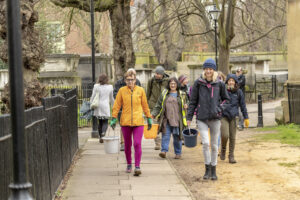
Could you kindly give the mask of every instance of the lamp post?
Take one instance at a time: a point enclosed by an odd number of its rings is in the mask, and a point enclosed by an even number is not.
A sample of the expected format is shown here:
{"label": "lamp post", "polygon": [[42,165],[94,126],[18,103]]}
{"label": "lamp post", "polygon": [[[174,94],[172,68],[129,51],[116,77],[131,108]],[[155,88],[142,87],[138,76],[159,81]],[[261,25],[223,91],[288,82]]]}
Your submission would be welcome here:
{"label": "lamp post", "polygon": [[215,39],[215,58],[217,69],[218,71],[218,63],[217,50],[218,52],[217,47],[217,22],[220,15],[220,11],[217,8],[215,4],[212,11],[211,9],[209,12],[209,13],[211,17],[214,21],[214,25]]}
{"label": "lamp post", "polygon": [[[92,85],[95,84],[95,47],[94,30],[94,0],[90,0],[90,8],[91,26],[91,47],[92,53],[91,57],[92,71]],[[92,121],[92,130],[91,137],[93,138],[97,138],[98,136],[97,125],[97,121],[96,117],[93,116]]]}
{"label": "lamp post", "polygon": [[8,47],[9,77],[10,95],[11,119],[12,141],[13,163],[13,182],[8,186],[11,190],[11,194],[9,199],[14,200],[31,200],[33,199],[29,191],[32,185],[27,180],[27,162],[26,158],[25,137],[24,107],[23,73],[22,50],[21,40],[20,9],[20,4],[19,0],[7,0],[7,23]]}

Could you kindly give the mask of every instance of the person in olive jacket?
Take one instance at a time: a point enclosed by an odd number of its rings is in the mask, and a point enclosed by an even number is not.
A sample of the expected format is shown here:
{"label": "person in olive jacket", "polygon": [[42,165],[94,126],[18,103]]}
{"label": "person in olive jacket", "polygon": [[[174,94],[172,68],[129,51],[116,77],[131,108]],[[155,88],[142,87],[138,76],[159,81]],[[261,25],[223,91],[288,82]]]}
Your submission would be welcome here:
{"label": "person in olive jacket", "polygon": [[188,105],[186,94],[180,90],[180,85],[177,78],[173,77],[169,79],[167,88],[163,91],[151,113],[153,117],[157,117],[159,122],[159,132],[162,132],[161,152],[158,154],[162,158],[166,158],[166,153],[168,152],[171,135],[173,136],[173,143],[175,155],[175,159],[180,159],[182,150],[182,133],[183,129],[187,126],[186,121],[186,115],[185,110]]}
{"label": "person in olive jacket", "polygon": [[[187,121],[188,127],[192,120],[195,110],[197,109],[196,115],[197,123],[198,128],[200,133],[203,146],[203,151],[205,163],[205,173],[202,179],[208,179],[217,180],[216,170],[218,151],[218,138],[220,134],[220,129],[221,123],[222,113],[227,107],[230,100],[226,89],[225,84],[218,79],[218,74],[216,71],[216,64],[213,59],[209,58],[204,62],[203,67],[203,72],[200,78],[195,81],[192,90],[190,98],[190,103],[188,108]],[[208,127],[210,130],[210,143],[209,145]],[[211,150],[210,152],[209,146],[211,146]]]}
{"label": "person in olive jacket", "polygon": [[[162,92],[166,87],[170,76],[165,73],[165,69],[161,66],[156,66],[154,73],[155,71],[154,77],[148,80],[146,94],[150,110],[152,111],[156,104]],[[160,150],[160,138],[159,133],[155,139],[154,138],[155,144],[155,150]]]}
{"label": "person in olive jacket", "polygon": [[224,116],[221,121],[221,136],[222,140],[221,144],[222,144],[220,159],[225,161],[226,148],[227,142],[229,137],[229,163],[236,163],[236,160],[234,158],[235,141],[236,135],[236,117],[239,116],[239,108],[240,108],[244,118],[245,127],[248,128],[249,124],[249,122],[247,110],[243,93],[241,89],[239,89],[238,82],[238,78],[237,76],[233,74],[229,74],[227,77],[226,82],[227,90],[230,97],[230,103],[228,107],[224,110],[223,115]]}

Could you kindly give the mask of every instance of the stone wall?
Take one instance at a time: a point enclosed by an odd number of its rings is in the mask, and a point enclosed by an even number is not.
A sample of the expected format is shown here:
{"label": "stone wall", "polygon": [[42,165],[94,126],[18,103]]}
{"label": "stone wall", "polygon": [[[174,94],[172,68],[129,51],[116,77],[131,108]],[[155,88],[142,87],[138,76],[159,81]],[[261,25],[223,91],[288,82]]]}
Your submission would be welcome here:
{"label": "stone wall", "polygon": [[45,62],[40,69],[39,79],[42,84],[49,86],[77,86],[81,85],[81,80],[79,76],[78,77],[77,69],[80,57],[79,55],[73,54],[52,54],[47,56]]}

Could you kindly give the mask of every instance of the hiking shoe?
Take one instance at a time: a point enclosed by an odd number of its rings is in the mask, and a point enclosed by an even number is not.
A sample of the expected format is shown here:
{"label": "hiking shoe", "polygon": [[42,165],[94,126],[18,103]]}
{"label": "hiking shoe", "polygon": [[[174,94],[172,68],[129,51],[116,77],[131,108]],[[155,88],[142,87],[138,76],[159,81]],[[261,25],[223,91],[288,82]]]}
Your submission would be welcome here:
{"label": "hiking shoe", "polygon": [[134,171],[134,176],[139,176],[141,174],[141,170],[140,167],[136,167]]}
{"label": "hiking shoe", "polygon": [[161,158],[166,158],[166,152],[160,152],[159,155]]}
{"label": "hiking shoe", "polygon": [[126,171],[127,173],[131,173],[132,169],[132,165],[127,165]]}
{"label": "hiking shoe", "polygon": [[120,151],[124,151],[124,144],[121,144]]}
{"label": "hiking shoe", "polygon": [[156,145],[154,149],[155,150],[160,150],[161,149],[159,145]]}
{"label": "hiking shoe", "polygon": [[175,159],[181,159],[181,155],[176,154],[174,158]]}
{"label": "hiking shoe", "polygon": [[99,141],[99,143],[103,143],[104,142],[102,138],[100,138]]}

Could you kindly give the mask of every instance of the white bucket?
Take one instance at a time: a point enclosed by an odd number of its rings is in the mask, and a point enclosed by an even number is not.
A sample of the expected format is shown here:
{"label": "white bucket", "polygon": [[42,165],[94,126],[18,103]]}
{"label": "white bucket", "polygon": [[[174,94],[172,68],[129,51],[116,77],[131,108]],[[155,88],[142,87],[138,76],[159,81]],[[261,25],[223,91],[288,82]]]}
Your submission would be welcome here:
{"label": "white bucket", "polygon": [[119,151],[119,137],[117,136],[106,136],[102,138],[104,142],[104,147],[105,151],[107,154],[111,154],[118,153]]}

